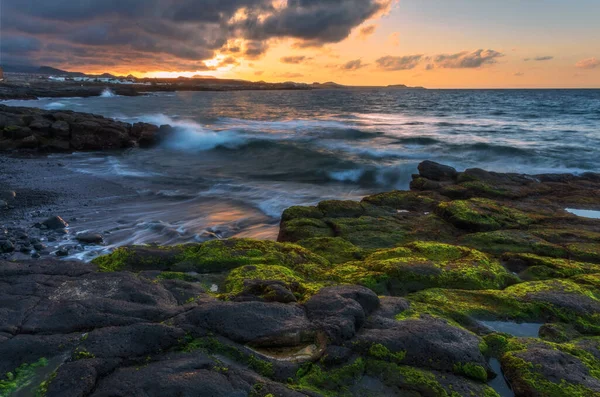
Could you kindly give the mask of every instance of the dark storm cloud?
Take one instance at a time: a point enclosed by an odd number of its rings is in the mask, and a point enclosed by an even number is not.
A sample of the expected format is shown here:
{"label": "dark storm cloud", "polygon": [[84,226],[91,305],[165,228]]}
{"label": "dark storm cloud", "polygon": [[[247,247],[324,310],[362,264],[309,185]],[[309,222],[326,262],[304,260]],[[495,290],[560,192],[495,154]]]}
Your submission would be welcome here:
{"label": "dark storm cloud", "polygon": [[355,27],[388,8],[393,0],[289,0],[282,5],[274,6],[273,0],[16,0],[2,0],[2,44],[13,52],[3,49],[3,53],[17,55],[15,48],[22,48],[20,57],[36,62],[46,59],[70,59],[70,63],[82,62],[90,59],[72,59],[84,49],[97,49],[97,58],[113,54],[117,57],[124,57],[129,53],[134,64],[138,61],[154,61],[153,57],[162,57],[162,63],[188,64],[191,68],[196,62],[212,58],[219,49],[229,53],[236,52],[249,58],[258,58],[268,50],[268,39],[288,38],[297,39],[300,45],[320,45],[344,40]]}

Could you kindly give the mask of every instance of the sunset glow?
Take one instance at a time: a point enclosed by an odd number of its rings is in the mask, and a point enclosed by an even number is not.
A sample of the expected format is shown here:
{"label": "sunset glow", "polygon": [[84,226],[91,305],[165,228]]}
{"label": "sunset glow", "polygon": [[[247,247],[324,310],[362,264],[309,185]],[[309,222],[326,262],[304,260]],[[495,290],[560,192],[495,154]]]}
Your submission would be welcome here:
{"label": "sunset glow", "polygon": [[[2,63],[7,64],[28,64],[47,65],[74,71],[153,77],[204,76],[274,82],[293,81],[309,83],[331,81],[352,85],[375,85],[404,84],[431,87],[600,87],[600,42],[596,17],[600,14],[600,3],[591,0],[532,2],[515,1],[491,2],[424,0],[346,0],[338,2],[242,1],[199,7],[196,3],[169,8],[155,0],[144,3],[145,12],[132,12],[138,0],[125,0],[122,5],[72,6],[68,12],[59,4],[50,3],[34,7],[35,1],[10,0],[2,3]],[[56,19],[65,22],[57,28]],[[161,20],[151,19],[160,14]]]}

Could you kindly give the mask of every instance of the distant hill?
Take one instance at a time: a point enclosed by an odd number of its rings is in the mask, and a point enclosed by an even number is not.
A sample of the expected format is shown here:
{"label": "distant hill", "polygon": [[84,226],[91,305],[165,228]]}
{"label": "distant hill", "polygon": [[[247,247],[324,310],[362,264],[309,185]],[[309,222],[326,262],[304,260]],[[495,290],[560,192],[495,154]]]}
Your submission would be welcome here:
{"label": "distant hill", "polygon": [[86,74],[79,72],[71,72],[47,66],[43,66],[39,68],[38,68],[36,72],[35,73],[47,75],[61,76],[72,77],[84,77],[87,75]]}

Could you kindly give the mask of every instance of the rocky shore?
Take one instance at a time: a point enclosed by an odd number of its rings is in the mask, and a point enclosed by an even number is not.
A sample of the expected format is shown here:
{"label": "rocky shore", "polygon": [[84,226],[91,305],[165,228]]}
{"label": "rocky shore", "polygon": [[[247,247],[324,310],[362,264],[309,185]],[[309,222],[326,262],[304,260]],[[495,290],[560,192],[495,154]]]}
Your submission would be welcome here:
{"label": "rocky shore", "polygon": [[15,107],[0,105],[0,151],[27,150],[43,152],[58,152],[104,150],[111,150],[134,147],[149,147],[156,144],[172,130],[169,126],[156,126],[144,123],[129,124],[97,115],[67,111],[49,111],[35,108]]}
{"label": "rocky shore", "polygon": [[278,242],[238,239],[165,247],[152,245],[124,247],[88,263],[43,259],[0,263],[0,396],[453,396],[600,396],[600,220],[575,215],[565,209],[600,210],[600,174],[550,175],[499,174],[477,169],[462,172],[431,162],[423,162],[408,191],[396,191],[365,197],[361,202],[325,201],[314,207],[292,207],[283,213]]}

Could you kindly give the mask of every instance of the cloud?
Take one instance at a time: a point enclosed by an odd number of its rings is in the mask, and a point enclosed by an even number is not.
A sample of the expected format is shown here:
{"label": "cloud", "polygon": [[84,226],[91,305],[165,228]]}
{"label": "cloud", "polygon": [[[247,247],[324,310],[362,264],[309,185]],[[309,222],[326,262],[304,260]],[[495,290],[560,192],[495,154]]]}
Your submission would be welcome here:
{"label": "cloud", "polygon": [[382,57],[376,60],[377,65],[381,69],[389,71],[408,70],[413,69],[418,66],[418,65],[423,58],[423,55],[411,55],[409,56],[388,56]]}
{"label": "cloud", "polygon": [[305,56],[285,56],[287,57],[283,57],[279,60],[283,63],[292,64],[298,64],[303,63],[305,60],[310,59]]}
{"label": "cloud", "polygon": [[377,25],[372,24],[362,27],[359,31],[359,37],[363,39],[365,39],[375,33],[376,29],[377,29]]}
{"label": "cloud", "polygon": [[349,71],[354,71],[362,68],[368,66],[367,64],[362,63],[362,59],[355,59],[357,60],[352,60],[348,62],[341,66],[341,70],[342,69]]}
{"label": "cloud", "polygon": [[582,60],[576,63],[575,65],[577,68],[586,69],[593,69],[599,67],[600,67],[600,62],[597,58],[593,57],[594,58],[590,58]]}
{"label": "cloud", "polygon": [[486,50],[480,49],[472,52],[466,51],[454,54],[442,54],[434,57],[435,66],[441,68],[478,68],[484,65],[497,63],[496,59],[504,56],[504,54],[494,50]]}
{"label": "cloud", "polygon": [[523,72],[517,72],[513,74],[515,75],[513,76],[520,77],[521,77],[525,75]]}
{"label": "cloud", "polygon": [[260,76],[264,74],[264,71],[256,71],[255,70],[254,75],[259,76]]}
{"label": "cloud", "polygon": [[387,12],[394,0],[290,0],[279,2],[271,0],[70,0],[2,0],[2,51],[4,64],[19,60],[33,65],[52,61],[55,66],[95,64],[111,66],[116,63],[130,69],[134,67],[158,70],[171,69],[174,64],[189,70],[202,61],[213,59],[218,53],[235,53],[237,57],[252,59],[261,57],[269,50],[269,40],[293,39],[302,45],[317,46],[339,42],[347,38],[354,29],[369,20]]}
{"label": "cloud", "polygon": [[554,59],[554,56],[538,56],[540,57],[530,58],[525,58],[524,61],[546,61]]}

